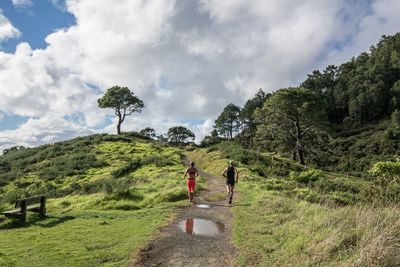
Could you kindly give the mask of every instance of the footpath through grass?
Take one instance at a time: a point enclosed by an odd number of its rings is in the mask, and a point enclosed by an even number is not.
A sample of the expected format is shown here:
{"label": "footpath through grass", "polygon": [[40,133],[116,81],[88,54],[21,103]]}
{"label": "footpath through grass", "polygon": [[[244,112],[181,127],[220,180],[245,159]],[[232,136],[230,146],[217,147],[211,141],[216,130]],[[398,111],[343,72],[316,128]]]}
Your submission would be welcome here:
{"label": "footpath through grass", "polygon": [[[352,177],[348,178],[335,174],[303,169],[296,164],[275,156],[274,163],[268,162],[271,155],[257,155],[258,159],[252,159],[251,155],[246,158],[239,148],[226,144],[215,147],[188,152],[189,157],[203,170],[218,177],[232,157],[238,163],[239,181],[236,187],[241,191],[240,199],[236,202],[232,210],[235,220],[233,232],[234,241],[240,252],[237,263],[242,266],[375,266],[400,266],[400,210],[398,205],[390,206],[367,201],[364,196],[368,191],[369,183]],[[259,167],[254,165],[258,161],[264,161],[267,171],[260,171]],[[243,157],[241,161],[234,157]]]}

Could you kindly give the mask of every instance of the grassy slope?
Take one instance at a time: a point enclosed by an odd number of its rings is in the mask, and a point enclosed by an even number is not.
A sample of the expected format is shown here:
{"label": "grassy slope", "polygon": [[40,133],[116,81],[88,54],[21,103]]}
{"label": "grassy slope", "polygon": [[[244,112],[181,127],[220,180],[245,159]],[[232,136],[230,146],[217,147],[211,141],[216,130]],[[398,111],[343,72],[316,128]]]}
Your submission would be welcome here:
{"label": "grassy slope", "polygon": [[380,122],[367,125],[363,128],[350,131],[344,131],[333,135],[335,135],[330,144],[331,153],[327,155],[327,162],[330,162],[326,168],[332,171],[341,172],[349,172],[361,176],[365,175],[367,170],[371,168],[373,164],[379,161],[384,161],[393,160],[393,155],[398,155],[400,147],[399,138],[400,138],[399,129],[395,127],[390,120],[381,120]]}
{"label": "grassy slope", "polygon": [[[240,177],[238,187],[241,192],[241,197],[232,210],[235,217],[234,234],[234,241],[239,249],[241,255],[237,260],[240,265],[285,266],[308,266],[312,265],[325,266],[350,265],[396,266],[400,264],[400,257],[396,251],[400,248],[400,242],[398,238],[400,231],[400,212],[397,206],[392,207],[374,206],[363,200],[363,189],[368,188],[369,183],[353,177],[348,179],[332,173],[322,173],[319,184],[328,184],[328,186],[317,186],[318,182],[306,185],[292,182],[288,175],[282,174],[282,167],[289,169],[298,169],[298,166],[292,164],[284,159],[275,160],[275,166],[270,168],[271,175],[266,178],[260,176],[250,169],[255,169],[251,161],[246,164],[239,164]],[[203,149],[188,153],[190,158],[195,161],[202,169],[215,175],[220,175],[221,170],[228,162],[226,150]],[[316,195],[318,201],[299,192],[307,192],[308,196]],[[343,193],[348,197],[335,199]],[[355,188],[361,188],[358,192]]]}
{"label": "grassy slope", "polygon": [[[85,154],[95,155],[97,161],[102,162],[98,167],[90,166],[84,170],[74,174],[74,165],[65,160],[76,154],[65,155],[65,150],[76,143],[69,141],[68,147],[63,144],[56,144],[54,149],[58,149],[58,156],[51,151],[52,147],[47,146],[43,147],[51,156],[33,164],[29,164],[18,179],[10,180],[1,187],[0,196],[3,200],[0,210],[10,209],[12,204],[5,204],[4,199],[12,200],[11,196],[19,197],[34,194],[48,187],[52,196],[47,203],[47,217],[43,220],[33,214],[28,215],[26,224],[12,219],[0,222],[0,266],[24,266],[28,261],[30,266],[124,266],[135,252],[153,237],[159,227],[169,221],[177,205],[186,205],[186,188],[182,176],[184,169],[182,165],[179,150],[148,141],[135,138],[124,140],[97,140],[89,144]],[[46,174],[37,166],[45,166],[50,172],[53,168],[73,174],[48,180]],[[59,167],[60,157],[70,168]],[[44,153],[42,149],[34,153],[29,152],[37,159],[37,153]],[[200,180],[199,187],[204,186],[204,180]],[[28,185],[24,188],[20,187],[21,182]],[[14,159],[19,155],[13,155]]]}

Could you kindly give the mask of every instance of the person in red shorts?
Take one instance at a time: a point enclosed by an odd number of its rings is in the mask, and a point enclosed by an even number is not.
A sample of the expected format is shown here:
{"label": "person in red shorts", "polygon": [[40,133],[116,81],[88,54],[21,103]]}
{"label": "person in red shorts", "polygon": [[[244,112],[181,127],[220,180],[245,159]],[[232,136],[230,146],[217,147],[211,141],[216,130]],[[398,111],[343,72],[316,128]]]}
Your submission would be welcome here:
{"label": "person in red shorts", "polygon": [[184,174],[184,178],[185,180],[187,175],[189,176],[187,181],[188,189],[189,201],[192,202],[193,202],[193,198],[196,182],[196,178],[199,174],[197,168],[193,166],[195,165],[194,162],[191,162],[190,165],[189,169],[188,167]]}

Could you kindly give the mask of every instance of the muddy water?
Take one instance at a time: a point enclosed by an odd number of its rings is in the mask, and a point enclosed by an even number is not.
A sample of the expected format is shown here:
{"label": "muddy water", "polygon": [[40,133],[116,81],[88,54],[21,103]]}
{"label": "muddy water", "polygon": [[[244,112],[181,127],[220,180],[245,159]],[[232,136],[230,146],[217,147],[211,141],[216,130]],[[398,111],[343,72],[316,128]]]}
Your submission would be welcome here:
{"label": "muddy water", "polygon": [[197,235],[213,236],[221,233],[225,231],[225,226],[223,223],[210,221],[211,220],[200,219],[190,218],[186,220],[179,223],[178,225],[180,229],[188,234]]}
{"label": "muddy water", "polygon": [[212,207],[210,205],[204,204],[197,204],[196,207],[201,208],[202,208],[206,209]]}

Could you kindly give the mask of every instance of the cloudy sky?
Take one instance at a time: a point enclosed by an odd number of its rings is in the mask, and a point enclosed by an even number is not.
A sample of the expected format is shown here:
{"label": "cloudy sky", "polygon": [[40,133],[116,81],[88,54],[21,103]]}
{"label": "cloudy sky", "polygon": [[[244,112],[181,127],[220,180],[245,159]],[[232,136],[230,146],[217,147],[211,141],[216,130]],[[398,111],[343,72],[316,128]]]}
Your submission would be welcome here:
{"label": "cloudy sky", "polygon": [[400,0],[151,0],[0,0],[0,150],[15,145],[33,146],[94,133],[116,133],[116,122],[112,110],[98,109],[96,100],[109,88],[115,85],[126,86],[146,104],[143,112],[129,117],[122,125],[122,131],[137,131],[146,127],[153,127],[158,134],[165,133],[171,126],[182,125],[194,131],[198,142],[211,131],[213,122],[227,104],[232,103],[241,106],[261,88],[270,93],[280,88],[299,85],[313,69],[323,69],[329,64],[340,64],[359,54],[378,42],[383,34],[390,35],[400,31]]}

